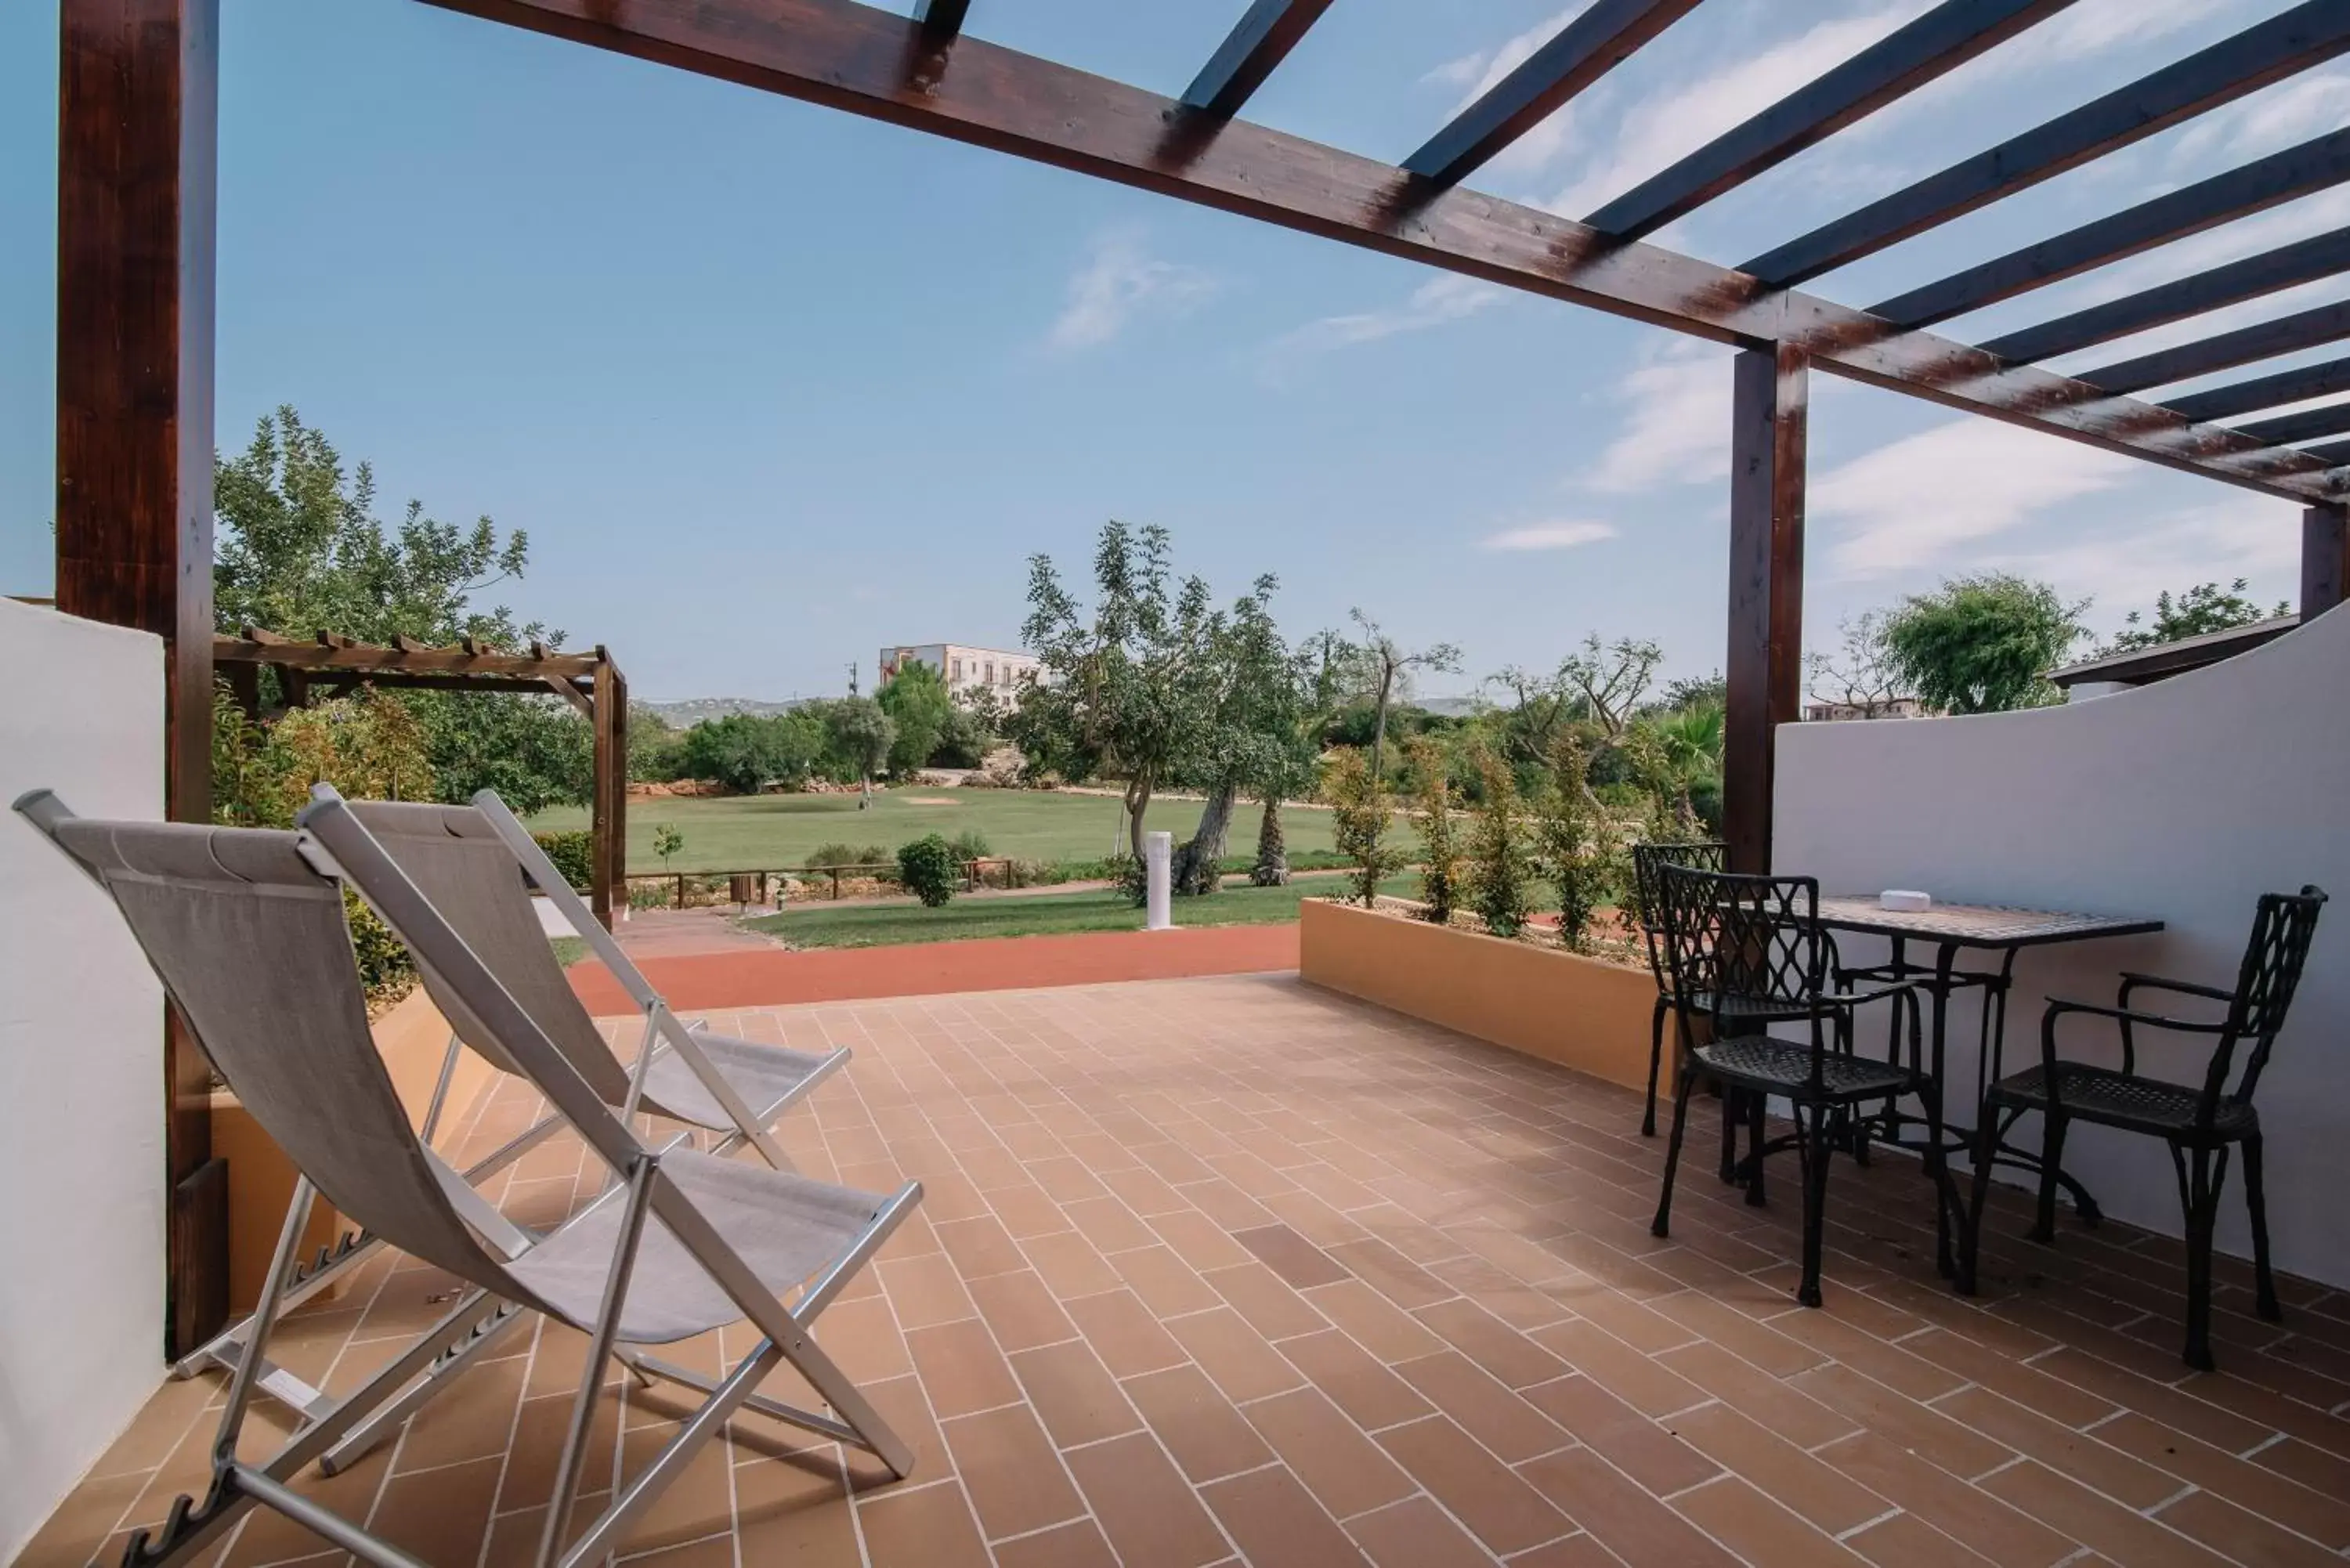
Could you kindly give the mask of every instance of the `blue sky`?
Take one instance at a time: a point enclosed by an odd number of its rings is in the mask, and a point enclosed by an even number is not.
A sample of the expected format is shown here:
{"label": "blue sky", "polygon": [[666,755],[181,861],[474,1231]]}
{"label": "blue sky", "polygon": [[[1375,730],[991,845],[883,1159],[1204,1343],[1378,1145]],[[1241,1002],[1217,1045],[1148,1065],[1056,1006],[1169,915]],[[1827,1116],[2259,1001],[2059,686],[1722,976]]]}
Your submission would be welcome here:
{"label": "blue sky", "polygon": [[[613,649],[644,697],[824,693],[884,642],[1015,640],[1029,554],[1079,567],[1103,518],[1160,523],[1222,596],[1273,570],[1284,624],[1300,635],[1365,607],[1405,641],[1457,641],[1469,659],[1452,691],[1507,664],[1546,666],[1587,631],[1659,638],[1676,674],[1718,667],[1726,584],[1728,350],[1045,168],[395,0],[225,0],[222,101],[218,437],[234,451],[269,408],[287,400],[377,472],[387,517],[412,494],[437,515],[527,528],[535,562],[511,606]],[[1840,618],[1982,564],[2048,576],[2108,627],[2162,587],[2243,575],[2268,599],[2293,592],[2299,518],[2290,504],[1823,377],[1815,379],[1807,624],[1823,647]],[[1728,264],[2271,14],[2287,0],[2079,0],[2068,12],[1657,236]],[[1480,187],[1579,215],[1925,8],[1923,0],[1713,0],[1477,177]],[[51,573],[56,24],[51,5],[0,5],[0,592],[45,593]],[[1339,0],[1249,111],[1279,128],[1392,161],[1584,4]],[[1860,305],[2345,123],[2350,66],[2313,71],[1812,285]],[[972,32],[1171,94],[1209,54],[1243,1],[975,0]],[[1948,325],[1979,338],[2350,221],[2350,192],[2331,192]],[[2075,369],[2330,298],[2320,285],[2056,362]]]}

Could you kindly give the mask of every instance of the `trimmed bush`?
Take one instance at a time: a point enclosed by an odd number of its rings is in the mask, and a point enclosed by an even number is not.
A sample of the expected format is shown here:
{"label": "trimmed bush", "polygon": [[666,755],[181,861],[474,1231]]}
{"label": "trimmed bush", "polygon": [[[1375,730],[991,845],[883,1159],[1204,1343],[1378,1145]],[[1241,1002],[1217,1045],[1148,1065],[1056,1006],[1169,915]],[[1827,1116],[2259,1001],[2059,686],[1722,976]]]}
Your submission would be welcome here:
{"label": "trimmed bush", "polygon": [[982,832],[974,827],[964,829],[948,842],[960,860],[967,862],[988,857],[991,852],[989,842]]}
{"label": "trimmed bush", "polygon": [[584,891],[592,886],[594,835],[591,830],[533,833],[534,840],[572,888]]}
{"label": "trimmed bush", "polygon": [[953,846],[942,836],[934,833],[909,843],[899,848],[897,857],[901,884],[926,906],[934,908],[945,905],[951,898],[962,877],[962,864]]}

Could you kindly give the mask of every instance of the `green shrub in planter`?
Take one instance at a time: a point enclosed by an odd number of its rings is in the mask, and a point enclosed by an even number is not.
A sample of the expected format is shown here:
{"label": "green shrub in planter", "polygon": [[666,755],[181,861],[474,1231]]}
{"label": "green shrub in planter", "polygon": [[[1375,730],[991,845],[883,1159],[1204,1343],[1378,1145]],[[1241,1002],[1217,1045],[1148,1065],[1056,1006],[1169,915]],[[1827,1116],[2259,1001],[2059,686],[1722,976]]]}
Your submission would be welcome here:
{"label": "green shrub in planter", "polygon": [[902,885],[929,907],[941,907],[951,899],[962,877],[961,865],[954,848],[943,836],[934,833],[900,846],[897,856]]}
{"label": "green shrub in planter", "polygon": [[533,833],[533,839],[572,888],[584,891],[590,888],[594,880],[593,865],[594,835],[591,830],[582,830]]}

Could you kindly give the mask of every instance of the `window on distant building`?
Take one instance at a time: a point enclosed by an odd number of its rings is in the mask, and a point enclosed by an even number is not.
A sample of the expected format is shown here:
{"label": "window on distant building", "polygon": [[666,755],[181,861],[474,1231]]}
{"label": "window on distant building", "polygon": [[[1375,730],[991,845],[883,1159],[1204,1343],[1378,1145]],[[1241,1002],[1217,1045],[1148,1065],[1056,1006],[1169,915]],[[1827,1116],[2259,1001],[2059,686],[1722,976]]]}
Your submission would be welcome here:
{"label": "window on distant building", "polygon": [[957,659],[952,661],[951,680],[959,683],[962,679],[962,660]]}
{"label": "window on distant building", "polygon": [[995,682],[995,665],[991,661],[985,665],[985,682],[993,686]]}

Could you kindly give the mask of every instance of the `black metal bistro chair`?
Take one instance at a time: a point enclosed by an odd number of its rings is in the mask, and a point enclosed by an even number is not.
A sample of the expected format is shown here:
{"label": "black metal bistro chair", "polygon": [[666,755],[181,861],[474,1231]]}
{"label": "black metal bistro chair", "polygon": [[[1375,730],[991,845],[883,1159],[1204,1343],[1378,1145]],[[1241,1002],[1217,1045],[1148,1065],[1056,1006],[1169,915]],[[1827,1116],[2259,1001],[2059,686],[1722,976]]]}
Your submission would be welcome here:
{"label": "black metal bistro chair", "polygon": [[[1657,872],[1681,1052],[1664,1179],[1652,1233],[1666,1236],[1691,1088],[1703,1073],[1742,1098],[1749,1115],[1751,1152],[1740,1168],[1747,1179],[1749,1202],[1761,1201],[1765,1156],[1786,1146],[1797,1149],[1804,1180],[1804,1220],[1799,1301],[1820,1305],[1819,1276],[1826,1179],[1832,1149],[1866,1107],[1915,1093],[1923,1103],[1934,1136],[1926,1158],[1938,1196],[1938,1231],[1943,1236],[1956,1200],[1941,1153],[1939,1087],[1919,1063],[1920,1030],[1912,986],[1898,982],[1855,993],[1831,989],[1832,950],[1816,916],[1817,885],[1813,878],[1713,873],[1664,864]],[[1861,1006],[1889,1000],[1907,1015],[1908,1063],[1869,1060],[1852,1052],[1854,1014]],[[1766,1145],[1762,1137],[1764,1106],[1774,1096],[1792,1103],[1796,1133],[1778,1145]],[[1772,1024],[1804,1024],[1809,1041],[1782,1040],[1763,1032]],[[1694,1044],[1690,1023],[1700,1012],[1711,1024],[1711,1040]]]}
{"label": "black metal bistro chair", "polygon": [[[2022,1114],[2039,1110],[2044,1122],[2034,1241],[2053,1241],[2056,1189],[2067,1127],[2077,1120],[2163,1138],[2171,1151],[2184,1211],[2189,1259],[2189,1303],[2184,1359],[2191,1367],[2210,1370],[2210,1325],[2213,1234],[2230,1149],[2241,1144],[2253,1242],[2258,1312],[2272,1322],[2282,1317],[2273,1285],[2264,1202],[2262,1130],[2251,1100],[2299,982],[2326,893],[2307,885],[2298,894],[2262,894],[2233,990],[2137,973],[2125,973],[2113,1007],[2052,998],[2043,1022],[2041,1064],[1991,1085],[1986,1096],[1974,1150],[1974,1173],[1962,1250],[1960,1289],[1974,1293],[1981,1227],[1994,1151]],[[2216,1038],[2201,1086],[2168,1082],[2137,1073],[2137,1026]],[[2107,1018],[2118,1023],[2122,1064],[2117,1068],[2061,1059],[2056,1051],[2057,1023],[2069,1013]],[[2221,1020],[2199,1023],[2135,1010],[2131,999],[2140,991],[2158,991],[2226,1004]],[[2249,1044],[2238,1072],[2236,1054]]]}
{"label": "black metal bistro chair", "polygon": [[1673,1006],[1673,988],[1659,912],[1661,897],[1658,873],[1662,865],[1677,865],[1701,871],[1721,872],[1726,869],[1727,844],[1718,840],[1634,845],[1632,851],[1636,897],[1648,959],[1659,992],[1652,1012],[1652,1039],[1642,1135],[1655,1137],[1657,1097],[1667,1017]]}

